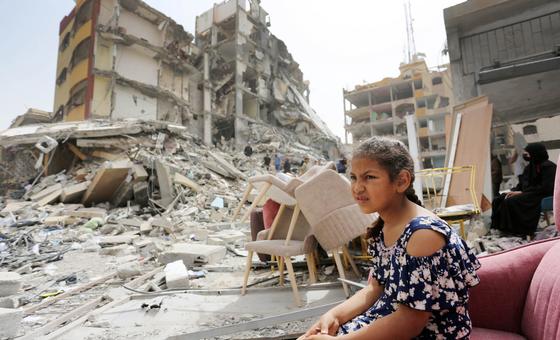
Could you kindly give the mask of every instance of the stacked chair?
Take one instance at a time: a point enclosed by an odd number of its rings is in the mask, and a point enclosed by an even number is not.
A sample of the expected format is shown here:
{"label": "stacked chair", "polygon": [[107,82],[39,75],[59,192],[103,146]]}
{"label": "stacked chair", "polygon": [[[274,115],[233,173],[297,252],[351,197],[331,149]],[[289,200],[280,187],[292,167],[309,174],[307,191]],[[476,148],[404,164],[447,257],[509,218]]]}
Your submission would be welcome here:
{"label": "stacked chair", "polygon": [[[299,295],[292,263],[290,257],[305,254],[308,266],[310,283],[316,282],[316,266],[313,255],[319,242],[324,249],[332,253],[341,278],[345,278],[344,270],[340,256],[341,250],[348,259],[357,273],[357,269],[345,245],[355,238],[365,233],[367,226],[374,221],[375,216],[363,214],[352,198],[349,181],[334,171],[334,163],[330,162],[324,166],[315,166],[299,177],[285,179],[272,175],[257,176],[250,179],[242,201],[235,211],[234,218],[238,215],[244,202],[255,187],[260,189],[248,212],[244,214],[241,220],[246,220],[252,210],[265,199],[271,199],[279,203],[280,207],[270,229],[259,232],[257,241],[245,243],[248,255],[242,291],[243,296],[246,292],[254,252],[271,255],[277,257],[280,274],[280,282],[283,283],[283,266],[286,265],[295,301],[298,306],[302,306],[302,301]],[[346,295],[349,296],[349,289],[343,280],[343,285]]]}

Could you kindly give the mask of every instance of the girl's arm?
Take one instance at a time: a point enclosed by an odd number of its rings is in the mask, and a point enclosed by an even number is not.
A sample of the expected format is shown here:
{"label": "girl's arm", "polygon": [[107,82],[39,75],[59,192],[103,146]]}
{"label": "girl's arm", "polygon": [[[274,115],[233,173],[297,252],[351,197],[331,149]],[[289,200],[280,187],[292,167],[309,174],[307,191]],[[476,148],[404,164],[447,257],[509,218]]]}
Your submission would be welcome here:
{"label": "girl's arm", "polygon": [[[396,311],[386,316],[377,320],[371,324],[356,331],[338,338],[346,340],[365,340],[410,339],[420,334],[426,325],[432,313],[430,312],[416,310],[400,304]],[[316,340],[321,338],[312,338]]]}
{"label": "girl's arm", "polygon": [[370,278],[368,281],[368,285],[360,290],[347,300],[325,313],[300,339],[305,339],[306,337],[318,334],[325,334],[334,335],[337,333],[339,326],[371,307],[373,304],[379,297],[383,291],[383,286],[379,285],[376,279]]}
{"label": "girl's arm", "polygon": [[341,325],[367,310],[369,308],[375,303],[383,291],[383,286],[380,285],[375,278],[370,278],[367,286],[361,289],[350,298],[332,309],[328,312],[335,316],[338,321]]}

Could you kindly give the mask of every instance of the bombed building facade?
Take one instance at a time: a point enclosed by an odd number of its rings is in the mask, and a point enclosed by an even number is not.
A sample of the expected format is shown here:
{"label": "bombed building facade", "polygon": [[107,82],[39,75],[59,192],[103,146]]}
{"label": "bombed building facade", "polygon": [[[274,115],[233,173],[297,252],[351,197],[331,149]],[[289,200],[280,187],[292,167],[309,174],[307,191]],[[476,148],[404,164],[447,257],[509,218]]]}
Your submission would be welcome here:
{"label": "bombed building facade", "polygon": [[185,126],[208,145],[219,142],[233,140],[237,146],[246,144],[267,130],[279,128],[300,143],[320,149],[327,155],[336,157],[337,139],[309,105],[309,83],[303,79],[303,74],[284,43],[269,32],[269,16],[256,1],[232,0],[218,4],[196,18],[196,35],[189,33],[169,17],[139,0],[77,0],[75,8],[60,22],[60,37],[54,107],[54,119],[60,121],[76,121],[94,119],[109,119],[114,120],[132,118],[167,121]]}

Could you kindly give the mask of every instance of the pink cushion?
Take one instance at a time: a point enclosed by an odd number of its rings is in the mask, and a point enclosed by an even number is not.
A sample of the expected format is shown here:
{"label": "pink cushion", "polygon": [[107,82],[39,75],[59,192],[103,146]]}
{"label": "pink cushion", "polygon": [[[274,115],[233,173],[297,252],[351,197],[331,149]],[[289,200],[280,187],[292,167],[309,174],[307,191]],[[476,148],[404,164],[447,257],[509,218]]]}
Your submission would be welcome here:
{"label": "pink cushion", "polygon": [[522,328],[524,334],[531,339],[560,339],[560,243],[556,243],[544,256],[535,272],[528,292],[523,315]]}
{"label": "pink cushion", "polygon": [[553,201],[553,209],[556,227],[557,227],[558,231],[560,231],[560,154],[557,163],[557,167],[555,179],[555,183]]}
{"label": "pink cushion", "polygon": [[271,227],[274,220],[279,210],[280,204],[270,199],[265,202],[265,203],[263,207],[263,213],[264,227],[265,229],[269,229]]}
{"label": "pink cushion", "polygon": [[522,340],[527,339],[519,334],[514,333],[495,330],[491,329],[481,328],[475,327],[472,331],[470,337],[471,340]]}
{"label": "pink cushion", "polygon": [[560,238],[555,238],[532,243],[480,258],[482,267],[477,272],[480,278],[480,284],[470,290],[469,311],[474,327],[480,327],[521,334],[522,315],[528,290],[535,271],[545,253],[560,240]]}

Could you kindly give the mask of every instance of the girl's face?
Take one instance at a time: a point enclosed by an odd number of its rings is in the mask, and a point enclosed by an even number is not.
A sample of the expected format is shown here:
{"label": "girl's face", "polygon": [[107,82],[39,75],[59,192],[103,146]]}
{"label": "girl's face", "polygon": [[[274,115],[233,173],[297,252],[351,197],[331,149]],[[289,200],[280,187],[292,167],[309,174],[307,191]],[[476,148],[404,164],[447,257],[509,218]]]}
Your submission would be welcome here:
{"label": "girl's face", "polygon": [[369,214],[376,212],[381,213],[392,205],[398,195],[398,185],[390,180],[389,173],[374,160],[366,158],[357,158],[352,160],[350,178],[353,197],[360,207],[363,213]]}

